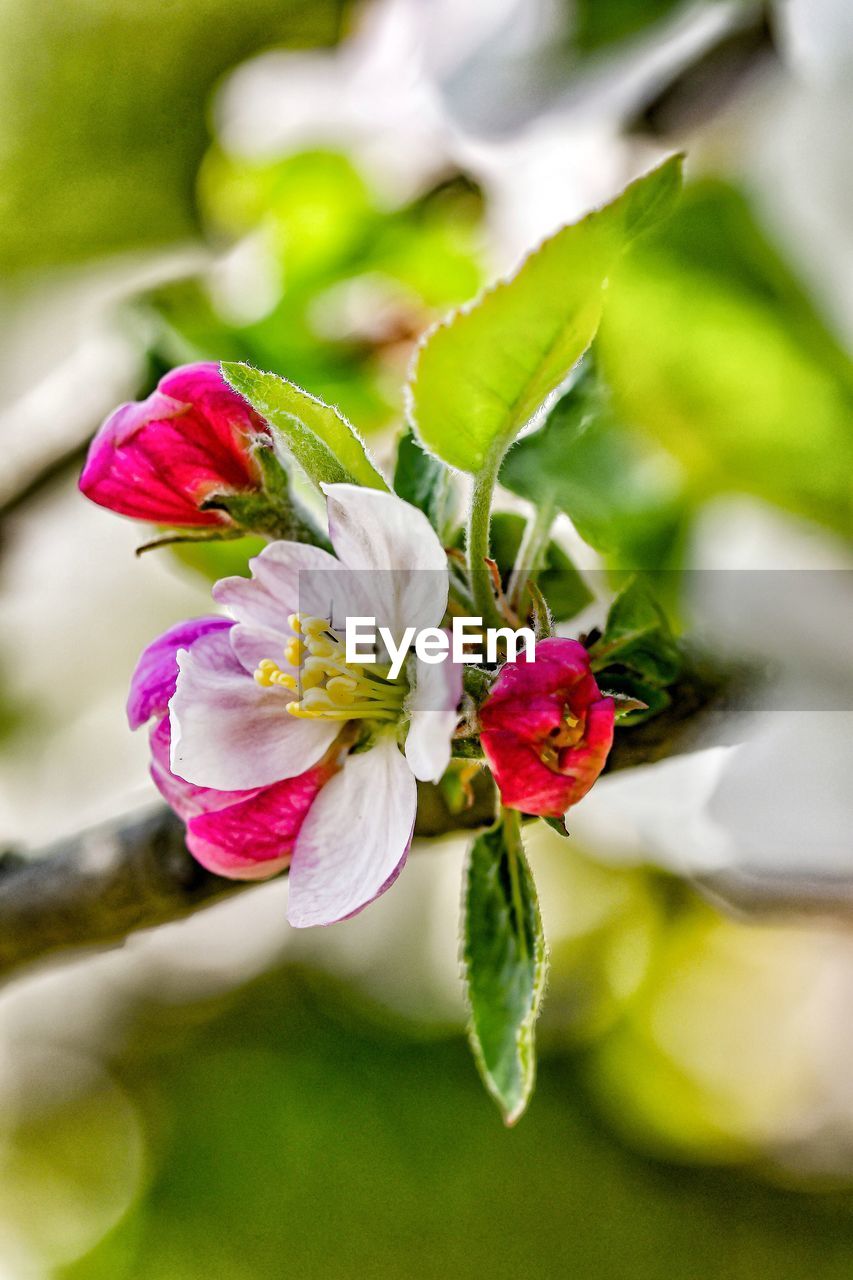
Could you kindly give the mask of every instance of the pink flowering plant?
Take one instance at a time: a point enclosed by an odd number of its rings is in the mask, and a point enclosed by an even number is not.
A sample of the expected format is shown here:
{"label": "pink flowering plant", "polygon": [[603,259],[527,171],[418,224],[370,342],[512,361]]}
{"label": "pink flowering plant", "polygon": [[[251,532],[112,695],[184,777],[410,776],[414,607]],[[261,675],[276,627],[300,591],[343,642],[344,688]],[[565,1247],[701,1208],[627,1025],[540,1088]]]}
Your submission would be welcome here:
{"label": "pink flowering plant", "polygon": [[[359,913],[395,883],[428,808],[444,831],[481,825],[466,862],[462,944],[471,1017],[471,1040],[484,1081],[511,1123],[527,1105],[534,1081],[534,1030],[548,961],[536,894],[522,844],[524,825],[538,816],[560,828],[608,765],[615,741],[671,705],[682,661],[664,614],[641,581],[629,580],[599,624],[580,636],[571,622],[594,595],[550,535],[557,508],[551,497],[556,433],[570,445],[591,377],[588,357],[612,270],[632,238],[666,214],[679,187],[679,161],[674,158],[631,185],[615,201],[551,237],[509,278],[423,336],[407,388],[408,429],[399,443],[393,479],[384,475],[354,427],[335,409],[280,376],[237,363],[198,363],[175,369],[140,403],[124,405],[109,416],[92,443],[79,486],[92,502],[161,528],[161,541],[262,534],[268,542],[245,571],[214,584],[210,614],[174,626],[146,647],[130,680],[130,728],[150,727],[151,775],[162,796],[186,825],[186,848],[209,873],[254,881],[287,872],[291,926],[330,925]],[[495,494],[520,474],[532,509],[516,538],[508,514],[492,512]],[[379,640],[354,654],[351,621],[371,621]],[[467,621],[467,640],[492,635],[484,655],[455,645],[458,619]],[[468,475],[469,506],[463,538],[455,520],[462,475]],[[298,508],[292,491],[295,477],[312,498]]]}

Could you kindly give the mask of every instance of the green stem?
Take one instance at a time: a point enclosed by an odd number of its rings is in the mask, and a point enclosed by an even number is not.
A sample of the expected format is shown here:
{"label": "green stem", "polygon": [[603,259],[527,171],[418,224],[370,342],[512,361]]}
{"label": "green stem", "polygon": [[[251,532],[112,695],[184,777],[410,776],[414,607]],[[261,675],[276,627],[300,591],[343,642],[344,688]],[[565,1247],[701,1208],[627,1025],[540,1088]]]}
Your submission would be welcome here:
{"label": "green stem", "polygon": [[257,532],[268,534],[274,539],[297,542],[317,546],[331,552],[332,546],[327,534],[318,526],[311,515],[292,496],[289,510],[283,511],[278,519],[273,518],[267,528],[258,529]]}
{"label": "green stem", "polygon": [[201,533],[190,531],[166,534],[135,547],[135,556],[141,556],[149,551],[180,544],[207,544],[235,539],[243,535],[240,529],[230,529],[223,525]]}
{"label": "green stem", "polygon": [[478,704],[483,701],[490,691],[494,683],[496,673],[474,665],[466,665],[463,674],[463,686],[465,690]]}
{"label": "green stem", "polygon": [[293,496],[285,485],[277,489],[257,493],[226,495],[215,495],[202,504],[203,509],[220,509],[225,511],[238,527],[237,533],[256,534],[274,540],[282,540],[309,544],[331,550],[329,539],[314,521],[312,517]]}
{"label": "green stem", "polygon": [[535,511],[533,516],[527,523],[507,589],[507,598],[510,604],[515,607],[520,606],[524,591],[531,576],[537,573],[542,566],[549,541],[556,512],[555,504],[552,497],[546,496]]}
{"label": "green stem", "polygon": [[484,626],[499,626],[505,623],[497,607],[491,577],[485,565],[486,560],[490,558],[490,519],[492,496],[502,456],[502,451],[495,453],[486,459],[483,467],[474,479],[471,495],[467,534],[467,553],[474,607]]}

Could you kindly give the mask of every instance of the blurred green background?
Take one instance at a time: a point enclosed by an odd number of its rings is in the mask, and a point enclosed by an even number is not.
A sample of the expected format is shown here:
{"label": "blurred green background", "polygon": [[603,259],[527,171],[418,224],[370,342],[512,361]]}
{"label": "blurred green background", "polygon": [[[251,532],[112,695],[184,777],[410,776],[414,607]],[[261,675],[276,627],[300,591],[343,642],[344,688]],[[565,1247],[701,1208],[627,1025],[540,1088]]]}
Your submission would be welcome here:
{"label": "blurred green background", "polygon": [[[343,408],[387,465],[403,421],[401,386],[416,337],[556,226],[583,214],[671,149],[687,149],[689,186],[676,215],[632,251],[613,280],[594,356],[595,411],[568,450],[550,460],[559,541],[578,566],[670,569],[669,603],[689,614],[682,585],[702,569],[849,569],[853,528],[851,374],[849,118],[853,31],[844,0],[769,4],[596,0],[541,2],[223,0],[3,0],[0,4],[0,440],[0,839],[29,847],[148,802],[145,743],[126,733],[121,704],[138,650],[170,622],[207,609],[210,578],[245,569],[248,543],[132,560],[141,531],[83,503],[73,484],[88,438],[114,403],[146,393],[166,367],[196,358],[244,359],[279,372]],[[848,1276],[853,1239],[852,950],[844,911],[803,918],[818,868],[849,876],[850,800],[836,737],[850,731],[849,629],[815,615],[807,629],[786,574],[773,615],[745,607],[725,643],[793,659],[803,653],[845,711],[815,730],[836,771],[805,751],[825,789],[752,847],[807,778],[786,785],[773,753],[758,757],[760,785],[732,798],[726,747],[602,782],[579,810],[568,843],[543,826],[530,840],[553,962],[534,1103],[516,1130],[504,1132],[466,1050],[456,934],[463,841],[418,847],[397,887],[357,920],[298,938],[286,930],[282,884],[265,887],[120,949],[23,976],[0,995],[0,1280],[181,1280],[378,1275],[790,1278]],[[499,505],[518,519],[532,496],[530,464],[545,437],[508,455]],[[730,912],[742,880],[773,908],[769,920]],[[815,727],[774,721],[785,760]]]}

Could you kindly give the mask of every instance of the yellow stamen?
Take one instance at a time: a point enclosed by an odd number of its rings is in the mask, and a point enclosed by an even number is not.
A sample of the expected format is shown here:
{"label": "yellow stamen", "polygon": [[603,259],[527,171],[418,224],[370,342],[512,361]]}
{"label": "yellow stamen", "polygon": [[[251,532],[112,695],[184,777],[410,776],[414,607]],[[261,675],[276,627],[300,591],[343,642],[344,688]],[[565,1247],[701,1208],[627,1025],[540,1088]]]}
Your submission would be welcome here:
{"label": "yellow stamen", "polygon": [[294,676],[285,672],[271,659],[263,659],[254,673],[255,680],[263,687],[281,686],[292,691],[297,690],[297,682]]}
{"label": "yellow stamen", "polygon": [[286,643],[284,650],[284,655],[286,660],[291,666],[298,667],[302,659],[305,647],[301,639],[295,636]]}
{"label": "yellow stamen", "polygon": [[351,705],[355,700],[354,696],[358,687],[357,680],[342,676],[336,676],[328,680],[325,687],[331,700],[338,706],[344,706]]}
{"label": "yellow stamen", "polygon": [[308,659],[299,670],[299,687],[306,690],[322,686],[327,678],[327,668],[316,659]]}
{"label": "yellow stamen", "polygon": [[307,636],[313,638],[317,638],[329,631],[329,623],[324,619],[313,617],[302,618],[301,615],[296,615],[299,619],[301,631]]}
{"label": "yellow stamen", "polygon": [[284,659],[299,672],[296,676],[282,670],[273,659],[262,659],[254,674],[256,681],[264,687],[279,686],[302,696],[286,703],[287,712],[299,718],[321,718],[344,721],[351,719],[395,719],[401,714],[407,688],[404,680],[390,680],[388,666],[347,664],[344,644],[327,619],[294,614],[287,620],[294,634],[284,646]]}

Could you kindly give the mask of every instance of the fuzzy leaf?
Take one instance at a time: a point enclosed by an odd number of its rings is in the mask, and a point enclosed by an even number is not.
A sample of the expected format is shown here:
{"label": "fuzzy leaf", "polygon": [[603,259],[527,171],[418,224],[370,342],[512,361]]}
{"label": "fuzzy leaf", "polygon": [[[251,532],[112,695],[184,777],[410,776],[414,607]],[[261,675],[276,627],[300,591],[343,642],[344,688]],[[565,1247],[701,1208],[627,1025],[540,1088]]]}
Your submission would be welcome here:
{"label": "fuzzy leaf", "polygon": [[481,471],[490,458],[499,457],[560,385],[591,342],[600,320],[604,288],[611,266],[629,241],[670,209],[680,187],[681,159],[675,156],[627,187],[614,201],[552,236],[527,258],[513,277],[501,282],[427,334],[418,352],[409,393],[409,415],[422,445],[450,464],[472,474]]}
{"label": "fuzzy leaf", "polygon": [[644,682],[640,679],[624,672],[607,671],[606,675],[597,677],[603,695],[614,698],[616,722],[621,727],[630,727],[643,722],[659,714],[670,706],[672,699],[665,689]]}
{"label": "fuzzy leaf", "polygon": [[336,409],[274,373],[264,372],[240,362],[222,362],[221,367],[224,378],[272,427],[277,438],[314,483],[350,483],[387,490],[387,484],[370,459],[365,446],[355,429]]}
{"label": "fuzzy leaf", "polygon": [[594,671],[600,672],[614,665],[636,672],[645,684],[660,688],[672,683],[680,672],[682,664],[680,651],[671,631],[665,614],[641,578],[632,578],[617,596],[611,605],[603,634],[590,651]]}
{"label": "fuzzy leaf", "polygon": [[508,1126],[519,1119],[531,1096],[535,1078],[534,1029],[546,978],[547,954],[534,883],[523,851],[516,819],[510,816],[508,824],[500,824],[479,836],[471,846],[466,869],[464,912],[464,960],[471,1017],[469,1033],[474,1055],[486,1087],[498,1103]]}
{"label": "fuzzy leaf", "polygon": [[404,433],[399,442],[394,477],[394,491],[402,498],[424,512],[441,537],[447,523],[449,508],[451,504],[451,476],[446,467],[435,457],[424,452],[409,429]]}

